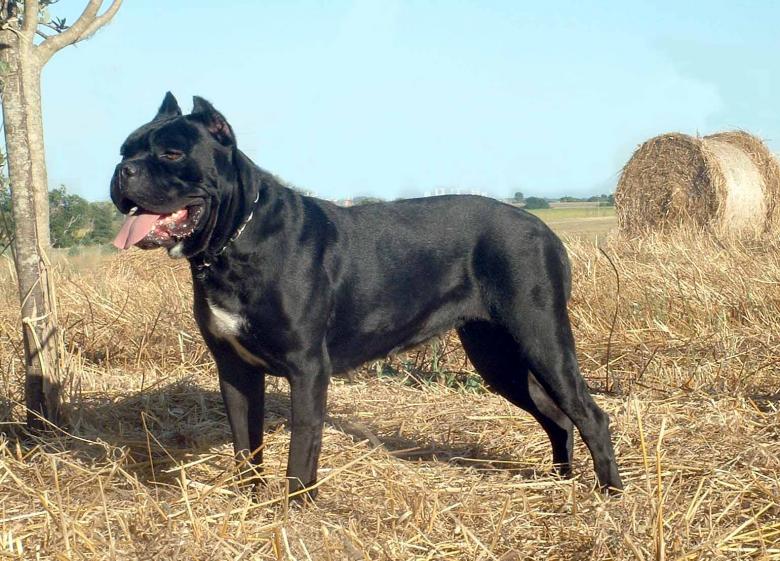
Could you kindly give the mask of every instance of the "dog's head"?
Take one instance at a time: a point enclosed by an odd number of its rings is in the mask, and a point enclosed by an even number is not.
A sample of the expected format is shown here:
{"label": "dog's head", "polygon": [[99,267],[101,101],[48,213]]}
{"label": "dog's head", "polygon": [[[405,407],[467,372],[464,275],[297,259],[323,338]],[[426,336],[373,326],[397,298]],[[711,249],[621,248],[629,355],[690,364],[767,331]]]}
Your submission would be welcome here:
{"label": "dog's head", "polygon": [[206,249],[216,234],[219,211],[228,206],[237,186],[237,175],[234,163],[236,148],[233,130],[222,115],[206,100],[195,96],[192,113],[184,116],[173,95],[168,91],[155,118],[132,133],[121,146],[122,161],[116,166],[111,183],[111,197],[116,206],[127,218],[114,242],[117,247],[125,249],[135,245],[144,249],[164,247],[172,257],[192,256]]}

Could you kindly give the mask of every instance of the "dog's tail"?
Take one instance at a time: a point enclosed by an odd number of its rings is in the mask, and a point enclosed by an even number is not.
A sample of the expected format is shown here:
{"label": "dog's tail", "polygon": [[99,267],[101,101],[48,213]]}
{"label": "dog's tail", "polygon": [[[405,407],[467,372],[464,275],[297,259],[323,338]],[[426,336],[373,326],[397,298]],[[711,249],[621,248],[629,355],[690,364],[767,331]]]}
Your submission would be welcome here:
{"label": "dog's tail", "polygon": [[571,299],[572,285],[572,281],[571,262],[565,247],[562,247],[562,254],[561,258],[563,267],[563,278],[564,290],[567,303]]}
{"label": "dog's tail", "polygon": [[554,238],[554,245],[560,265],[561,281],[564,291],[566,302],[570,301],[572,289],[572,275],[571,262],[564,244],[556,235]]}

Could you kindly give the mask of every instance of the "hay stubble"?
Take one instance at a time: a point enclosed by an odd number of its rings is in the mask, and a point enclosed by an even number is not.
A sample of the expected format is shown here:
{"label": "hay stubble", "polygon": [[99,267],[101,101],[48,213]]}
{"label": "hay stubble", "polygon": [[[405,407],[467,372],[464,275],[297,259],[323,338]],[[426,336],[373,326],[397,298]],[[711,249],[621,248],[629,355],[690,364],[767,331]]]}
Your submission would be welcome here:
{"label": "hay stubble", "polygon": [[[269,381],[265,453],[269,482],[254,502],[234,482],[228,430],[211,362],[193,324],[186,266],[155,254],[135,252],[105,260],[96,272],[60,271],[61,317],[65,317],[71,422],[66,431],[33,439],[22,435],[17,425],[20,375],[15,298],[8,272],[4,273],[0,325],[0,367],[5,383],[6,436],[0,442],[0,552],[9,559],[485,559],[776,559],[780,559],[780,413],[776,396],[780,367],[780,265],[777,247],[720,246],[708,240],[677,242],[659,239],[608,243],[605,248],[620,276],[621,290],[616,299],[615,271],[591,243],[569,240],[575,278],[572,311],[581,363],[591,386],[603,391],[609,378],[612,393],[597,393],[596,399],[610,414],[618,459],[627,487],[623,497],[604,498],[594,492],[590,458],[578,437],[574,480],[552,478],[549,442],[532,419],[492,393],[427,382],[419,350],[391,358],[384,369],[371,364],[350,380],[335,379],[330,394],[317,504],[301,508],[283,501],[288,395],[284,381]],[[437,353],[436,369],[461,372],[471,370],[450,334],[421,356]]]}

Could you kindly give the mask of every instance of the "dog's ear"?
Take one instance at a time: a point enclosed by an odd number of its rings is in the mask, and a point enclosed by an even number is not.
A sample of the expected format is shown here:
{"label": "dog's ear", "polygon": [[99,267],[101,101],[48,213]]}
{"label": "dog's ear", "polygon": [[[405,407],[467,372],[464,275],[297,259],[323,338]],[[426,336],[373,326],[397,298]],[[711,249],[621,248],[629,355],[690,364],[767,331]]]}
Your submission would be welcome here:
{"label": "dog's ear", "polygon": [[182,111],[179,106],[177,101],[171,92],[169,90],[165,96],[156,116],[155,115],[154,121],[180,116],[182,115]]}
{"label": "dog's ear", "polygon": [[235,136],[231,127],[227,122],[224,116],[220,113],[206,100],[198,96],[193,96],[193,108],[191,116],[196,118],[205,125],[207,129],[217,141],[226,146],[235,145]]}

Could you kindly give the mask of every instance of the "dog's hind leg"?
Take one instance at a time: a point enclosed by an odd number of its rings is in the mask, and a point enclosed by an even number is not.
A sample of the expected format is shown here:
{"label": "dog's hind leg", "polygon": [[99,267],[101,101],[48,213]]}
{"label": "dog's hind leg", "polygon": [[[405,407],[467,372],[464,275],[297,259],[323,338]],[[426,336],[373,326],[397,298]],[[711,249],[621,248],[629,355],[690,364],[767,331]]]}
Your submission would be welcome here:
{"label": "dog's hind leg", "polygon": [[573,336],[565,306],[565,300],[561,294],[558,303],[548,303],[550,308],[533,304],[522,306],[522,314],[518,312],[514,316],[516,320],[504,318],[508,329],[520,346],[531,370],[541,386],[562,412],[573,421],[591,454],[598,480],[603,490],[622,489],[610,435],[608,415],[597,405],[590,394],[578,367]]}
{"label": "dog's hind leg", "polygon": [[473,365],[489,386],[512,403],[530,413],[541,425],[550,439],[555,468],[562,476],[570,475],[573,449],[573,423],[556,405],[530,371],[527,363],[517,343],[508,331],[499,325],[483,321],[472,321],[457,329],[464,348]]}

